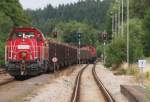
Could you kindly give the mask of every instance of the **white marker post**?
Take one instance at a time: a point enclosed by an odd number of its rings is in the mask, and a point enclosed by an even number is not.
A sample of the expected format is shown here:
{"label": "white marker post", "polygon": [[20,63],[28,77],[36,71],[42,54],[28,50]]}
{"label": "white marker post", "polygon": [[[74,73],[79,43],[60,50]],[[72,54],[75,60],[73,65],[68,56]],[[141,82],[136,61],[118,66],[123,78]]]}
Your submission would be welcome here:
{"label": "white marker post", "polygon": [[56,69],[56,64],[58,60],[57,57],[53,57],[52,60],[52,61],[54,64],[54,74]]}
{"label": "white marker post", "polygon": [[140,69],[141,79],[141,83],[140,83],[143,88],[144,86],[144,77],[143,68],[147,67],[146,66],[146,60],[138,60],[138,65]]}

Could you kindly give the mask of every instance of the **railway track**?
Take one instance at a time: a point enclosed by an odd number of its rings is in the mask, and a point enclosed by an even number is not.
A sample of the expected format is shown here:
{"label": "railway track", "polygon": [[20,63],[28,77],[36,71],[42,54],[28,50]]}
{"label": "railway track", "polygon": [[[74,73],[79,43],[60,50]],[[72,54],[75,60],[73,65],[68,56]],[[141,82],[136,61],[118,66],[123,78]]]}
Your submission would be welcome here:
{"label": "railway track", "polygon": [[4,69],[0,69],[0,76],[3,76],[4,77],[4,79],[1,79],[0,82],[0,86],[3,85],[7,84],[15,80],[13,79],[15,78],[6,78],[4,76],[7,76],[7,71]]}
{"label": "railway track", "polygon": [[[105,87],[102,82],[98,77],[95,70],[96,64],[94,64],[92,68],[92,74],[97,85],[100,90],[98,91],[102,91],[101,92],[103,96],[105,101],[108,102],[117,102],[115,100],[108,91]],[[82,74],[84,71],[88,66],[87,64],[78,74],[75,81],[75,84],[71,99],[71,102],[80,102],[80,98],[81,88],[80,90],[81,86],[80,88],[81,82],[81,78]]]}
{"label": "railway track", "polygon": [[2,69],[0,69],[0,74],[4,74],[7,73],[6,70]]}
{"label": "railway track", "polygon": [[7,78],[9,79],[4,79],[4,80],[0,82],[0,86],[5,85],[14,81],[15,81],[14,78]]}
{"label": "railway track", "polygon": [[[37,77],[40,77],[40,75],[32,77],[21,77],[17,79],[16,79],[13,77],[8,78],[4,78],[3,80],[0,79],[0,86],[3,86],[16,81],[20,81],[21,82],[33,79]],[[62,70],[58,71],[55,73],[54,74],[55,77],[58,77],[63,75],[65,73],[61,73],[65,71],[63,68]],[[0,78],[2,74],[3,75],[8,74],[6,70],[0,69]],[[71,69],[70,72],[71,73],[74,69]],[[69,74],[69,73],[68,72],[68,74]],[[44,74],[43,73],[43,75],[44,75]]]}

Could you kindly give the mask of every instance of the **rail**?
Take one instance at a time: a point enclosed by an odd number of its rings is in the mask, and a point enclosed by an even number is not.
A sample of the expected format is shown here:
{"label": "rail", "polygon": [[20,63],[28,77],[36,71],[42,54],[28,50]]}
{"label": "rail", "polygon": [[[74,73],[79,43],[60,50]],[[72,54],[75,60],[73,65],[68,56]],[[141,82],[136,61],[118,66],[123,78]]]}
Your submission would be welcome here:
{"label": "rail", "polygon": [[96,64],[94,64],[92,71],[92,73],[97,84],[97,85],[102,92],[104,97],[105,97],[106,102],[117,102],[115,100],[109,92],[105,87],[101,80],[99,78],[97,74],[96,73],[95,68]]}
{"label": "rail", "polygon": [[81,80],[81,76],[83,72],[88,66],[87,64],[83,69],[82,67],[82,69],[78,74],[76,78],[75,84],[72,96],[71,101],[72,102],[79,102],[79,98],[80,88],[79,88]]}
{"label": "rail", "polygon": [[[106,101],[107,102],[117,102],[115,100],[105,87],[102,82],[98,77],[96,73],[95,68],[96,64],[94,64],[92,70],[92,74],[94,77],[95,82],[96,80],[97,85],[102,93]],[[88,66],[87,64],[85,67],[80,70],[76,78],[75,83],[74,89],[72,94],[71,101],[72,102],[79,102],[80,100],[80,89],[81,77],[83,72]]]}
{"label": "rail", "polygon": [[6,70],[2,69],[0,70],[0,74],[4,74],[7,73]]}

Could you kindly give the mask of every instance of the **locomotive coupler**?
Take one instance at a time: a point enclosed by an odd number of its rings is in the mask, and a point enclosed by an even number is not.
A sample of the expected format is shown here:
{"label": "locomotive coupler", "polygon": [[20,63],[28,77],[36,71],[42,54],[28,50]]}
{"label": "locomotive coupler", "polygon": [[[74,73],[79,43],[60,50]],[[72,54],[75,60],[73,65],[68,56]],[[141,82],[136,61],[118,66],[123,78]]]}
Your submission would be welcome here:
{"label": "locomotive coupler", "polygon": [[25,64],[25,60],[22,60],[21,67],[21,75],[25,75],[26,65]]}

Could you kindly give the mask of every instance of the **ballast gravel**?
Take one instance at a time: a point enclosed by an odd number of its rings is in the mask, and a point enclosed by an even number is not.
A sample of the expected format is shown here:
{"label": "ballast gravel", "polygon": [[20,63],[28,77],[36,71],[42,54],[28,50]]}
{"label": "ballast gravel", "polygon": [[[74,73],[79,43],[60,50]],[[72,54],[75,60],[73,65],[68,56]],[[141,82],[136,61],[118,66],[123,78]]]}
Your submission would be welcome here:
{"label": "ballast gravel", "polygon": [[121,94],[120,89],[120,85],[137,85],[137,84],[134,77],[130,76],[123,76],[125,75],[118,76],[114,75],[111,71],[105,68],[104,67],[101,63],[98,63],[96,67],[96,72],[101,81],[102,81],[104,85],[107,89],[112,95],[115,99],[117,102],[129,102],[126,97]]}
{"label": "ballast gravel", "polygon": [[80,102],[106,102],[102,93],[99,89],[99,88],[96,83],[92,74],[92,71],[93,65],[89,65],[84,71],[81,77],[80,93]]}
{"label": "ballast gravel", "polygon": [[29,96],[24,99],[24,102],[70,102],[71,96],[73,91],[72,91],[74,87],[75,81],[75,79],[78,73],[83,66],[80,66],[80,68],[77,68],[72,74],[68,76],[64,76],[60,77],[52,82],[48,84],[45,85],[41,88],[35,92],[33,92],[33,94]]}
{"label": "ballast gravel", "polygon": [[13,77],[12,77],[7,73],[3,73],[5,74],[0,74],[0,84],[6,82],[11,79],[13,79]]}
{"label": "ballast gravel", "polygon": [[[75,82],[75,79],[77,75],[81,68],[86,65],[83,65],[83,66],[76,69],[73,73],[68,76],[63,75],[60,77],[54,80],[47,84],[46,84],[23,99],[24,101],[25,102],[70,102],[71,97],[73,90]],[[98,63],[96,66],[96,72],[98,75],[98,76],[103,83],[107,89],[112,95],[115,98],[116,102],[130,102],[126,99],[127,98],[123,96],[120,91],[120,85],[135,85],[137,84],[134,78],[135,77],[129,76],[116,76],[109,70],[105,68],[104,67],[101,63]],[[89,77],[88,75],[87,79]],[[93,100],[92,102],[94,102]]]}

